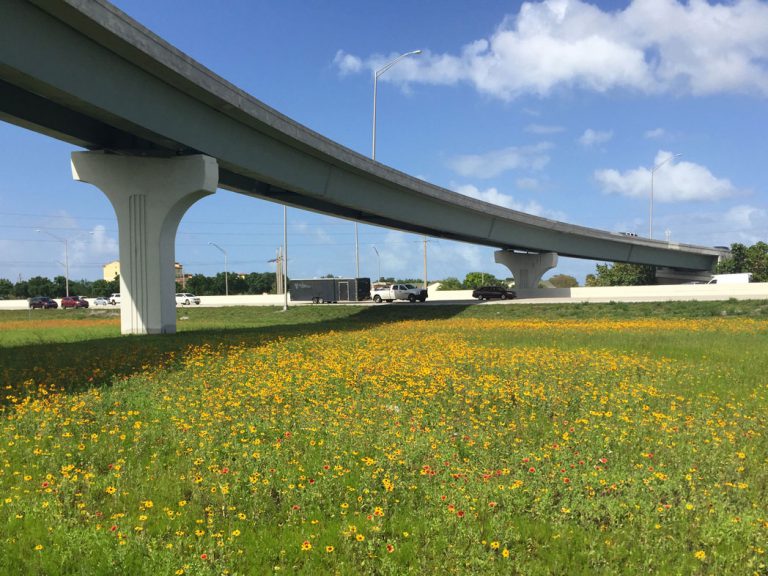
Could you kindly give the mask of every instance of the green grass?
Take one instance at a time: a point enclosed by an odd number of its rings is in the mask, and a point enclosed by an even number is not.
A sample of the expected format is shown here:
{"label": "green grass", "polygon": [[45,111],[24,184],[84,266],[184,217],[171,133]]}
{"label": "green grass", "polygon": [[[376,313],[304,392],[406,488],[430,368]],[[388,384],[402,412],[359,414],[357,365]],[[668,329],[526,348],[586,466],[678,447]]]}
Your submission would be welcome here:
{"label": "green grass", "polygon": [[176,336],[121,337],[115,319],[86,312],[0,313],[0,370],[4,405],[0,410],[0,574],[262,574],[266,573],[341,574],[766,574],[768,518],[763,500],[768,487],[768,318],[765,301],[716,303],[460,306],[297,307],[285,312],[275,308],[183,309]]}

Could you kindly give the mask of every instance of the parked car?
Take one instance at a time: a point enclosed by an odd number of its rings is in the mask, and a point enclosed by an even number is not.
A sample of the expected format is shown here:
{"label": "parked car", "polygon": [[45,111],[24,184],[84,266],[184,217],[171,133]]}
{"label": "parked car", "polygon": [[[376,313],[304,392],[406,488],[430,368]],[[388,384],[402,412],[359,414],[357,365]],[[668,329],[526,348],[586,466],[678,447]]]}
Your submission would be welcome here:
{"label": "parked car", "polygon": [[189,305],[193,303],[199,306],[200,302],[200,298],[190,293],[176,293],[175,297],[177,305]]}
{"label": "parked car", "polygon": [[88,308],[89,304],[87,300],[79,296],[70,296],[61,298],[61,308]]}
{"label": "parked car", "polygon": [[507,299],[512,299],[516,297],[516,293],[501,286],[484,286],[473,290],[472,297],[483,300],[487,300],[492,298]]}
{"label": "parked car", "polygon": [[120,304],[120,293],[112,293],[110,297],[109,298],[109,303],[113,305],[116,305]]}
{"label": "parked car", "polygon": [[96,297],[94,301],[94,305],[97,306],[105,306],[109,304],[110,304],[110,300],[108,298],[104,297]]}
{"label": "parked car", "polygon": [[57,302],[49,297],[37,296],[29,299],[29,308],[38,309],[54,309],[58,308]]}

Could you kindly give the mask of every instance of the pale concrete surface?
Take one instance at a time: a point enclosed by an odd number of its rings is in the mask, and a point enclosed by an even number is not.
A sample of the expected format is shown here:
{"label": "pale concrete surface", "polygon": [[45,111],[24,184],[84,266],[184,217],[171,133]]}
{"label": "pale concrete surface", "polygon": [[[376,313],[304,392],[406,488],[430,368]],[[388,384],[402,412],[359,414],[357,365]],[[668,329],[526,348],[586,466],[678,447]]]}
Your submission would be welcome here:
{"label": "pale concrete surface", "polygon": [[558,254],[552,252],[544,253],[520,253],[509,250],[499,250],[494,253],[495,262],[503,265],[507,267],[515,279],[516,285],[521,289],[536,289],[544,274],[548,271],[556,267],[558,262]]}
{"label": "pale concrete surface", "polygon": [[[700,284],[692,285],[667,285],[624,287],[581,287],[566,289],[547,289],[517,290],[518,297],[514,302],[524,303],[599,302],[621,301],[626,302],[703,300],[753,299],[768,299],[768,283],[751,283],[747,284],[715,285]],[[429,290],[429,301],[471,300],[471,290],[439,291],[434,284]]]}
{"label": "pale concrete surface", "polygon": [[151,334],[174,333],[176,328],[174,267],[176,231],[183,215],[194,202],[217,191],[219,169],[216,160],[203,154],[163,158],[115,155],[97,151],[71,153],[72,176],[75,180],[91,184],[100,189],[109,199],[117,215],[121,269],[120,284],[121,300],[121,330],[123,334]]}

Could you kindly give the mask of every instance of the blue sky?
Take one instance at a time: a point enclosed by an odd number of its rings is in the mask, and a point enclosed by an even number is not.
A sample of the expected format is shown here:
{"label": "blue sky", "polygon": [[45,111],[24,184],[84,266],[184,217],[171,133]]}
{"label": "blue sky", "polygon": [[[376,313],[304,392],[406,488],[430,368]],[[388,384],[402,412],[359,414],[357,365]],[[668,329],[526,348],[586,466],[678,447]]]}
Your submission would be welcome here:
{"label": "blue sky", "polygon": [[[376,160],[438,185],[511,208],[600,229],[648,236],[651,171],[654,166],[653,238],[703,245],[724,245],[768,240],[768,1],[742,0],[727,3],[663,0],[611,2],[549,1],[539,2],[426,0],[421,2],[298,1],[118,0],[116,6],[216,73],[298,122],[362,154],[371,155],[372,72],[404,52],[420,49],[422,54],[405,58],[379,78]],[[68,154],[77,148],[0,122],[3,177],[0,186],[0,278],[63,275],[64,244],[53,236],[69,240],[70,278],[100,278],[102,264],[117,258],[117,224],[112,209],[100,190],[71,180]],[[223,256],[209,241],[227,250],[230,271],[268,271],[282,237],[282,207],[222,190],[192,206],[182,221],[176,240],[176,257],[187,272],[210,274],[223,270]],[[349,222],[291,208],[288,212],[289,274],[293,277],[354,276],[354,226]],[[361,275],[409,277],[422,277],[422,237],[363,225],[359,226]],[[434,239],[427,244],[430,280],[482,270],[505,278],[509,271],[493,262],[493,249]],[[573,274],[581,283],[595,262],[563,258],[554,273]]]}

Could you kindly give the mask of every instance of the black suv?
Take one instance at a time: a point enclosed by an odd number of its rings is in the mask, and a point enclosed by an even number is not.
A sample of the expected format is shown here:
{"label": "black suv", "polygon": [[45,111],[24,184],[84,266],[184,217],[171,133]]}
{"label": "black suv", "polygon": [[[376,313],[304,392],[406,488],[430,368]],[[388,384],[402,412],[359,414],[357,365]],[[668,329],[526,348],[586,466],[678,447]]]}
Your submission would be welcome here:
{"label": "black suv", "polygon": [[512,299],[516,297],[516,293],[503,287],[497,286],[485,286],[473,290],[472,297],[475,298],[487,300],[491,298]]}

